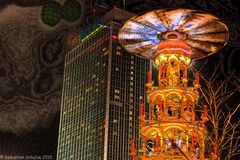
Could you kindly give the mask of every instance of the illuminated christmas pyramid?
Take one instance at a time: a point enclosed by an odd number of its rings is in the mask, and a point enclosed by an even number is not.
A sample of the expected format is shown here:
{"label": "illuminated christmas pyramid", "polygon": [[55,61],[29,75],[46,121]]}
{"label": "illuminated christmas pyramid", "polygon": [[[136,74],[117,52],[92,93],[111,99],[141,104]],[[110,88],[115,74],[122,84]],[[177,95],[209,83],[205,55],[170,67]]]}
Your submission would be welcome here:
{"label": "illuminated christmas pyramid", "polygon": [[149,105],[146,107],[141,103],[139,107],[139,121],[141,137],[141,146],[137,148],[134,139],[132,141],[132,157],[134,160],[138,159],[147,160],[173,160],[198,159],[200,160],[205,159],[205,140],[207,133],[205,123],[208,120],[206,114],[206,105],[202,111],[198,119],[195,110],[199,95],[198,91],[199,85],[199,73],[194,73],[195,77],[191,85],[188,77],[188,65],[190,65],[191,59],[197,59],[202,58],[214,53],[223,47],[226,43],[228,39],[228,29],[219,19],[211,15],[194,10],[180,9],[169,9],[167,10],[155,10],[132,18],[126,22],[119,32],[119,39],[125,49],[131,52],[145,57],[151,60],[158,69],[158,84],[153,84],[152,79],[151,70],[148,74],[147,95]]}

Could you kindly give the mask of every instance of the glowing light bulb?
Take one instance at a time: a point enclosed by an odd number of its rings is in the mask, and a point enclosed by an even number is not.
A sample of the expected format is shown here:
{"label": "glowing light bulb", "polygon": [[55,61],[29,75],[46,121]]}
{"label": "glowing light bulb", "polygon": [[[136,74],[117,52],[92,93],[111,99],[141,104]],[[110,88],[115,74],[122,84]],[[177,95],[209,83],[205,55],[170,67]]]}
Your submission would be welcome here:
{"label": "glowing light bulb", "polygon": [[188,58],[186,60],[186,64],[189,65],[191,60],[192,59]]}
{"label": "glowing light bulb", "polygon": [[155,61],[156,66],[157,65],[159,65],[159,60],[157,58]]}
{"label": "glowing light bulb", "polygon": [[180,58],[181,61],[185,60],[185,59],[182,55]]}
{"label": "glowing light bulb", "polygon": [[167,60],[167,57],[163,54],[161,54],[160,57],[161,60]]}
{"label": "glowing light bulb", "polygon": [[175,55],[171,55],[169,59],[176,59],[176,56]]}

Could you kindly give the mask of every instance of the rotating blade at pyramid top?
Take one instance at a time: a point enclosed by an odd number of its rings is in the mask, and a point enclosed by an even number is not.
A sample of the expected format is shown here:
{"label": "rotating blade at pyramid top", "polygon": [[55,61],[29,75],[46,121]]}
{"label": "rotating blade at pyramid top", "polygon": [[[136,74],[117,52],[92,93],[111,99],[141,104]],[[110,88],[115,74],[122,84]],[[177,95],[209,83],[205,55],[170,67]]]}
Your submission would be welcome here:
{"label": "rotating blade at pyramid top", "polygon": [[145,57],[150,59],[154,59],[157,56],[162,53],[166,54],[174,50],[181,50],[180,54],[184,54],[189,57],[195,59],[199,59],[210,55],[215,53],[225,46],[229,38],[229,34],[227,26],[216,17],[206,13],[194,10],[184,9],[162,9],[148,12],[144,14],[138,15],[128,20],[123,26],[120,30],[118,37],[120,42],[124,48],[128,51]]}

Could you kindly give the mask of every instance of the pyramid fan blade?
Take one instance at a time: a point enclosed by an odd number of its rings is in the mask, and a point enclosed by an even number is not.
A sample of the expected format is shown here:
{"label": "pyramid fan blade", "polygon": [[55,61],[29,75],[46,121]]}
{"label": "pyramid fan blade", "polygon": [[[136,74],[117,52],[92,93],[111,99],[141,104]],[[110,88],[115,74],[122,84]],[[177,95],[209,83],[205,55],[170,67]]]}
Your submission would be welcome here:
{"label": "pyramid fan blade", "polygon": [[167,29],[168,31],[170,27],[169,25],[168,20],[168,19],[164,11],[166,10],[156,10],[155,12],[157,16],[158,16],[160,20]]}
{"label": "pyramid fan blade", "polygon": [[181,9],[176,9],[178,10],[174,10],[166,11],[165,14],[167,18],[167,20],[169,27],[170,30],[175,30],[179,28],[179,26],[180,26],[188,19],[191,14],[191,13],[192,12]]}
{"label": "pyramid fan blade", "polygon": [[159,18],[155,13],[156,12],[149,12],[151,13],[147,13],[144,17],[136,17],[135,20],[140,23],[142,24],[146,24],[146,25],[150,26],[159,32],[163,32],[167,31],[167,27],[163,24]]}
{"label": "pyramid fan blade", "polygon": [[157,45],[152,46],[149,50],[145,50],[145,51],[141,53],[141,55],[147,57],[147,58],[151,58],[156,50],[157,50]]}
{"label": "pyramid fan blade", "polygon": [[126,45],[126,48],[130,50],[134,50],[134,49],[138,48],[152,44],[151,41],[144,41],[142,42],[128,45]]}
{"label": "pyramid fan blade", "polygon": [[203,34],[195,35],[189,35],[188,38],[190,40],[194,40],[206,42],[221,43],[225,43],[227,41],[228,37],[226,37],[226,33],[218,33],[214,34],[207,34],[201,35]]}
{"label": "pyramid fan blade", "polygon": [[146,34],[142,33],[128,32],[123,32],[119,33],[119,39],[120,39],[124,40],[122,39],[129,40],[134,39],[140,41],[150,41],[154,44],[158,44],[160,41],[157,36],[156,34]]}
{"label": "pyramid fan blade", "polygon": [[190,30],[186,32],[188,35],[199,34],[203,34],[218,33],[225,33],[227,38],[228,36],[227,37],[228,33],[228,30],[226,26],[220,22],[218,21],[210,21],[212,22],[207,23],[204,25],[198,27],[192,30]]}
{"label": "pyramid fan blade", "polygon": [[192,15],[187,22],[188,23],[186,23],[182,26],[181,27],[181,31],[184,32],[191,30],[192,30],[199,27],[204,25],[208,23],[216,20],[216,18],[208,15],[202,14],[192,14]]}
{"label": "pyramid fan blade", "polygon": [[215,43],[205,42],[190,40],[185,40],[184,42],[190,46],[190,47],[195,48],[202,51],[204,55],[205,54],[206,55],[211,53],[215,53],[222,45],[217,44]]}
{"label": "pyramid fan blade", "polygon": [[128,28],[130,28],[139,32],[147,34],[157,34],[157,31],[154,29],[150,27],[135,21],[131,20],[132,21],[128,21],[130,22],[126,24],[127,25],[123,27]]}
{"label": "pyramid fan blade", "polygon": [[220,21],[217,17],[199,11],[188,9],[160,9],[136,16],[127,21],[120,30],[118,35],[119,40],[122,44],[125,49],[133,53],[141,55],[151,59],[154,59],[157,55],[163,53],[156,50],[160,50],[164,52],[168,50],[174,49],[174,45],[173,41],[179,42],[175,45],[184,44],[181,42],[185,42],[185,48],[190,48],[186,52],[190,57],[198,59],[209,55],[215,53],[224,46],[225,46],[229,38],[228,27]]}
{"label": "pyramid fan blade", "polygon": [[142,34],[134,33],[128,32],[130,33],[125,32],[121,32],[119,35],[119,39],[140,39],[144,40]]}
{"label": "pyramid fan blade", "polygon": [[126,45],[125,48],[130,51],[132,52],[141,51],[141,52],[146,51],[150,49],[152,48],[150,47],[156,46],[150,42],[152,41],[145,41],[143,42],[132,44]]}

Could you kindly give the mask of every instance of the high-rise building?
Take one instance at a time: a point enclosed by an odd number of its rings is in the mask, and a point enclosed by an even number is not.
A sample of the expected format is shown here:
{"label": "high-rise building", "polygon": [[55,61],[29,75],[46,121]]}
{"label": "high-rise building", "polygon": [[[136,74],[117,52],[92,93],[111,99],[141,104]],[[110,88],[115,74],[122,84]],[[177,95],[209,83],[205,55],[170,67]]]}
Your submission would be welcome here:
{"label": "high-rise building", "polygon": [[126,160],[131,158],[131,142],[134,137],[136,146],[140,146],[139,135],[139,104],[142,99],[145,104],[145,86],[147,77],[146,74],[149,67],[149,61],[141,56],[129,53],[122,48],[118,41],[118,30],[125,20],[133,16],[131,13],[115,8],[114,9],[88,27],[86,31],[82,32],[80,40],[81,44],[67,54],[65,58],[64,75],[62,97],[59,134],[57,156],[58,160]]}

